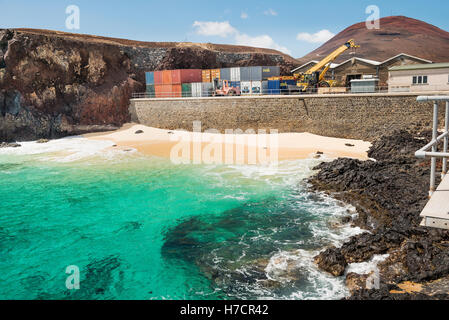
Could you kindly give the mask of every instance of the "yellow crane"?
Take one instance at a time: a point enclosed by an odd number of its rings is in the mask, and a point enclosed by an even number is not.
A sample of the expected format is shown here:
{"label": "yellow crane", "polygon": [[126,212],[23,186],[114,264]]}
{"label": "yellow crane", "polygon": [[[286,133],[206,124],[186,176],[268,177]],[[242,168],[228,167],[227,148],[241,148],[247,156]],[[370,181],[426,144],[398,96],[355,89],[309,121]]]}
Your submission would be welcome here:
{"label": "yellow crane", "polygon": [[354,40],[352,39],[343,45],[330,54],[325,58],[314,66],[305,72],[303,73],[293,75],[297,81],[297,86],[301,89],[299,90],[303,92],[312,90],[316,91],[318,87],[330,87],[334,85],[336,81],[332,80],[328,81],[324,79],[325,75],[333,62],[337,58],[343,53],[347,50],[351,48],[357,48],[361,46],[356,45]]}

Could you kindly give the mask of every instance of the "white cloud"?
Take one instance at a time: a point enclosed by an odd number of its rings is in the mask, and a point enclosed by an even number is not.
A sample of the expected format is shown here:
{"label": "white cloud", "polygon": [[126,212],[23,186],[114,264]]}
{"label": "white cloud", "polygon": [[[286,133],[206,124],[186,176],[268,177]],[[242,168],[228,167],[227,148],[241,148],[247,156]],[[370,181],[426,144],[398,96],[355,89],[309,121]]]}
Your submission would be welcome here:
{"label": "white cloud", "polygon": [[207,22],[195,21],[192,27],[196,28],[196,33],[200,35],[209,36],[219,36],[225,38],[230,36],[234,37],[235,44],[239,45],[243,45],[264,48],[274,49],[283,52],[287,54],[291,54],[290,50],[287,48],[278,44],[268,35],[261,35],[253,37],[243,33],[241,33],[236,29],[230,25],[228,21],[222,22]]}
{"label": "white cloud", "polygon": [[271,9],[269,9],[265,11],[264,12],[265,15],[277,16],[278,14],[277,12],[270,8]]}
{"label": "white cloud", "polygon": [[193,27],[197,28],[196,33],[200,35],[210,36],[214,36],[227,37],[231,35],[236,34],[237,30],[230,25],[228,21],[220,22],[205,22],[195,21],[193,25]]}
{"label": "white cloud", "polygon": [[245,34],[237,34],[235,38],[236,42],[236,44],[241,45],[251,46],[254,47],[267,48],[274,49],[285,53],[290,55],[291,53],[289,49],[288,51],[288,48],[278,45],[271,37],[267,35],[263,35],[252,37]]}
{"label": "white cloud", "polygon": [[296,36],[297,40],[304,41],[312,43],[323,43],[329,40],[335,36],[336,35],[328,30],[325,29],[313,34],[307,33],[300,33]]}
{"label": "white cloud", "polygon": [[247,13],[246,12],[242,12],[241,15],[241,19],[247,19],[249,17]]}

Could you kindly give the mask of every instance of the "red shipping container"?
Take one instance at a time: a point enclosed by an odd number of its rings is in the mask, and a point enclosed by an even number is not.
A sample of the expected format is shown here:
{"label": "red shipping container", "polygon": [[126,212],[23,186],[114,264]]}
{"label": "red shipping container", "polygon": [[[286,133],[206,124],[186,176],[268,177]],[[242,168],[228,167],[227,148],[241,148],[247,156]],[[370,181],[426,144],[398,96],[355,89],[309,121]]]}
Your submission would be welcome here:
{"label": "red shipping container", "polygon": [[156,98],[173,98],[182,97],[182,88],[181,84],[164,84],[160,85],[155,85],[155,92]]}
{"label": "red shipping container", "polygon": [[173,70],[172,73],[172,84],[177,84],[190,83],[201,82],[202,78],[202,70],[198,69],[181,69],[177,70]]}
{"label": "red shipping container", "polygon": [[177,97],[175,98],[182,97],[182,85],[180,84],[175,84],[173,85],[172,86],[172,97]]}
{"label": "red shipping container", "polygon": [[165,84],[172,84],[172,70],[166,70],[162,71],[162,83]]}
{"label": "red shipping container", "polygon": [[155,85],[159,85],[163,83],[162,78],[162,71],[155,71],[154,74],[154,83]]}

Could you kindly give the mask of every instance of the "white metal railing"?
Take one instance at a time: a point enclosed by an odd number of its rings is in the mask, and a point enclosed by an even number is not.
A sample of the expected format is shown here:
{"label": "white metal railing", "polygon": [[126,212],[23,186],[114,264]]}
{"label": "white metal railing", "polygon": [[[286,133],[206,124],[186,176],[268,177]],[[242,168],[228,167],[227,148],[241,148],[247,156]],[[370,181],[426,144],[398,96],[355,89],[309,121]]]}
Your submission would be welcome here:
{"label": "white metal railing", "polygon": [[[418,102],[426,102],[431,101],[434,103],[433,112],[433,118],[432,141],[428,144],[416,152],[415,156],[422,159],[427,157],[431,157],[431,169],[430,188],[429,195],[432,196],[436,189],[435,180],[436,182],[436,170],[437,158],[442,158],[442,180],[447,173],[447,160],[449,157],[448,149],[449,145],[449,96],[419,96],[417,99]],[[441,102],[446,102],[445,119],[444,133],[438,136],[438,123],[439,103]],[[442,140],[444,141],[443,146],[443,152],[438,152],[438,145]]]}
{"label": "white metal railing", "polygon": [[[298,95],[321,94],[333,94],[337,95],[346,94],[354,94],[393,93],[420,93],[408,90],[398,91],[392,90],[387,86],[378,86],[373,89],[366,89],[366,91],[360,90],[359,87],[357,91],[351,90],[355,88],[347,87],[340,87],[320,88],[316,91],[303,92],[299,92],[299,88],[296,90],[291,88],[289,89],[263,89],[259,92],[249,92],[241,91],[241,96],[250,96],[273,95]],[[139,93],[133,93],[131,98],[174,98],[207,97],[213,97],[212,91],[204,91],[200,93],[197,92],[192,94],[188,93],[187,94],[179,92],[165,92],[151,93],[147,92]],[[437,90],[435,87],[435,91],[445,91],[443,90]],[[430,87],[426,87],[428,90]],[[433,91],[432,89],[427,91]]]}

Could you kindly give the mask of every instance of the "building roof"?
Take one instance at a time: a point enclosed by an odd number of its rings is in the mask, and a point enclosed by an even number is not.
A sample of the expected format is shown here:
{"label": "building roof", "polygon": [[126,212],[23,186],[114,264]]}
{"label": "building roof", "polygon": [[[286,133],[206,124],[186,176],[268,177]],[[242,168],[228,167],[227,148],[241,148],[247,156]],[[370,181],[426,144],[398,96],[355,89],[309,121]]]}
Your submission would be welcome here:
{"label": "building roof", "polygon": [[425,64],[405,65],[400,66],[396,66],[389,68],[389,71],[396,71],[415,70],[423,70],[434,69],[449,68],[449,62],[447,63],[439,63]]}
{"label": "building roof", "polygon": [[334,67],[335,68],[337,68],[350,62],[354,60],[356,60],[369,64],[376,66],[382,65],[381,64],[381,62],[376,61],[362,58],[356,57],[352,58],[351,58],[341,63]]}
{"label": "building roof", "polygon": [[[376,66],[379,66],[391,61],[401,56],[405,56],[419,60],[425,63],[431,64],[433,62],[432,61],[421,58],[404,53],[401,53],[397,55],[386,60],[382,62],[357,57],[351,58],[339,64],[336,64],[332,63],[330,69],[334,69],[347,63],[353,60],[353,59],[369,64]],[[320,61],[312,60],[308,62],[299,67],[292,70],[290,71],[293,73],[298,70],[309,64],[314,63],[316,64]]]}
{"label": "building roof", "polygon": [[384,61],[380,64],[384,64],[401,56],[407,56],[414,59],[419,60],[426,63],[432,63],[432,61],[425,59],[414,56],[408,54],[402,53],[399,54]]}

